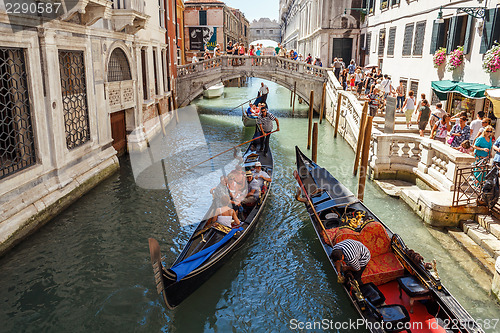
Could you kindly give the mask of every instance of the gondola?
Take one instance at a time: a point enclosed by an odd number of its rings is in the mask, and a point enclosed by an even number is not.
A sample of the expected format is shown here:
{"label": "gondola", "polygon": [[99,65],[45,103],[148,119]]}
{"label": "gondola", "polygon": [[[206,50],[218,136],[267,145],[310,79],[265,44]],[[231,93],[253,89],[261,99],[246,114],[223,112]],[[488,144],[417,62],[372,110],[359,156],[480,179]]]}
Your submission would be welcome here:
{"label": "gondola", "polygon": [[[199,224],[182,251],[170,268],[166,268],[163,264],[159,245],[156,239],[150,238],[149,245],[152,264],[158,293],[162,294],[164,301],[168,308],[173,309],[197,289],[217,271],[245,241],[255,227],[270,192],[270,183],[265,182],[264,188],[256,205],[252,207],[247,207],[237,214],[241,222],[240,226],[232,229],[216,223],[207,225],[208,218],[213,216],[217,206],[215,199],[204,218]],[[260,150],[260,144],[258,140],[251,142],[243,157],[244,161],[244,170],[251,170],[257,161],[262,164],[262,170],[267,172],[272,178],[273,166],[273,158],[270,150],[266,156]],[[173,268],[190,261],[207,252],[211,253],[198,259],[200,265],[185,276],[179,279]],[[214,246],[218,248],[214,251],[210,251]]]}
{"label": "gondola", "polygon": [[309,159],[296,146],[296,156],[297,170],[293,172],[299,186],[296,199],[305,203],[311,221],[317,236],[330,263],[337,274],[336,269],[330,256],[334,245],[344,240],[349,239],[360,241],[370,250],[371,258],[362,276],[360,285],[349,273],[343,275],[346,281],[339,281],[362,319],[363,327],[371,332],[398,332],[408,328],[407,332],[483,332],[480,326],[442,284],[435,263],[425,263],[422,256],[407,247],[401,237],[394,233],[345,187],[326,170]]}
{"label": "gondola", "polygon": [[[251,127],[256,126],[256,118],[249,117],[247,113],[247,108],[246,110],[243,106],[242,109],[242,121],[245,127]],[[261,101],[262,97],[260,96],[256,98],[253,104],[259,104]],[[268,107],[266,102],[266,107]]]}

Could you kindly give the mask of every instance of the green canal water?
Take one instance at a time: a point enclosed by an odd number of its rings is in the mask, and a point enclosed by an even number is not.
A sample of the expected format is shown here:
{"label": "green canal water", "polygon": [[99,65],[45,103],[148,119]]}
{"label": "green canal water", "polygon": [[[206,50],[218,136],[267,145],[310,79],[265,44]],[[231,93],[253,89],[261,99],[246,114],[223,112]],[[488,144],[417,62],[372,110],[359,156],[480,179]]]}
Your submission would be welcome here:
{"label": "green canal water", "polygon": [[[271,93],[268,103],[272,112],[279,116],[281,131],[270,138],[275,161],[274,182],[271,194],[257,227],[243,247],[209,280],[175,310],[168,310],[156,292],[147,243],[149,236],[158,239],[167,263],[173,262],[190,236],[194,226],[183,226],[179,224],[170,192],[165,189],[144,189],[135,184],[129,157],[122,157],[120,170],[88,193],[44,227],[0,259],[0,332],[159,332],[282,332],[291,330],[290,322],[320,321],[324,319],[340,322],[358,319],[357,314],[339,285],[316,237],[302,203],[294,201],[295,185],[293,177],[295,144],[305,150],[307,134],[307,106],[296,104],[296,116],[290,117],[290,91],[268,81]],[[482,320],[500,318],[500,307],[470,276],[453,257],[431,234],[420,219],[401,201],[386,196],[372,182],[368,182],[364,202],[412,247],[428,259],[437,258],[441,277],[447,287],[473,316]],[[209,100],[195,99],[206,140],[214,146],[222,142],[229,147],[252,137],[252,130],[242,127],[240,109],[233,111],[228,110],[256,94],[261,80],[252,80],[246,88],[227,88],[223,98]],[[354,192],[358,181],[352,174],[353,151],[341,137],[334,141],[332,127],[326,122],[320,125],[318,162]],[[336,332],[365,332],[359,329],[340,329]],[[489,331],[500,332],[498,327]]]}

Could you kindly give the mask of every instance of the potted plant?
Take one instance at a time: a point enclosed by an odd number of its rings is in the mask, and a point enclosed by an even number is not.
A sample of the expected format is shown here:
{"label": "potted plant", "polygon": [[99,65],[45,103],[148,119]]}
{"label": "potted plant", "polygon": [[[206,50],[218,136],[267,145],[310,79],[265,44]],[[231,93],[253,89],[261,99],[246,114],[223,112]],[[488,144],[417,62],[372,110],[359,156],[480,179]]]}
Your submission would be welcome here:
{"label": "potted plant", "polygon": [[435,53],[433,57],[433,59],[434,67],[437,68],[446,62],[446,48],[440,47]]}
{"label": "potted plant", "polygon": [[482,66],[484,70],[488,73],[493,73],[497,72],[500,68],[500,44],[496,43],[485,53]]}
{"label": "potted plant", "polygon": [[450,53],[447,65],[447,69],[448,71],[452,71],[456,69],[463,64],[464,60],[464,53],[463,46],[459,46],[454,50]]}

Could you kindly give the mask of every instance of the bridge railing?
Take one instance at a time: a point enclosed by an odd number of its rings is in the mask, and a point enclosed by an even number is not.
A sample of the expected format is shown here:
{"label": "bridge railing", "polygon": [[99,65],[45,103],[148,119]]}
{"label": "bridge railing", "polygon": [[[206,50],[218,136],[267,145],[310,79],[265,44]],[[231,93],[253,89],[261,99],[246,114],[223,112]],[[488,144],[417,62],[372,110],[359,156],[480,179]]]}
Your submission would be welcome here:
{"label": "bridge railing", "polygon": [[220,70],[241,70],[250,72],[255,71],[267,71],[278,70],[282,72],[287,72],[305,76],[310,79],[325,80],[327,77],[328,69],[312,65],[306,63],[275,56],[240,56],[224,55],[195,63],[178,66],[178,77],[181,79],[187,76],[203,73],[207,74],[208,72]]}

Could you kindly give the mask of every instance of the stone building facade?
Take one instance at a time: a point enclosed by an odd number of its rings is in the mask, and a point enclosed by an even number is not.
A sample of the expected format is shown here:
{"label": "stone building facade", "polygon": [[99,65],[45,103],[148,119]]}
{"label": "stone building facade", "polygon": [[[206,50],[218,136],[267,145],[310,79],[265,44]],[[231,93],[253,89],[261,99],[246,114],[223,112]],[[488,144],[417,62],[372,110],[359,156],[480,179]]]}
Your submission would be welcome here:
{"label": "stone building facade", "polygon": [[[432,88],[432,82],[449,80],[467,84],[479,84],[500,87],[500,71],[488,74],[482,67],[485,52],[493,46],[495,40],[500,40],[500,4],[496,1],[486,3],[475,1],[463,1],[458,4],[454,4],[441,0],[432,3],[392,0],[377,0],[367,3],[367,15],[361,27],[360,50],[359,63],[364,64],[372,63],[382,68],[383,72],[392,75],[392,80],[396,85],[401,80],[408,91],[413,90],[419,99],[422,92],[433,105],[440,100]],[[448,112],[453,114],[466,110],[472,120],[477,112],[483,110],[495,119],[492,105],[484,98],[472,98],[456,93],[441,96]],[[455,70],[448,70],[446,64],[434,67],[433,57],[438,48],[445,48],[448,55],[460,46],[464,47],[464,63]],[[481,9],[486,9],[484,18],[473,17],[462,11],[457,11],[457,7]],[[496,136],[500,135],[500,126],[496,126],[497,130]],[[440,13],[443,21],[437,19]]]}
{"label": "stone building facade", "polygon": [[192,58],[195,53],[200,57],[206,45],[209,50],[213,50],[216,44],[220,44],[221,50],[226,50],[228,42],[243,42],[246,47],[248,46],[249,22],[239,10],[227,6],[224,2],[216,0],[190,0],[185,2],[184,19],[184,34],[186,37],[186,58],[187,62],[191,62]]}
{"label": "stone building facade", "polygon": [[306,56],[309,52],[314,57],[320,57],[324,66],[332,63],[334,57],[341,57],[346,61],[357,57],[359,38],[360,33],[359,26],[360,12],[348,9],[354,7],[361,7],[361,0],[344,1],[324,0],[280,0],[280,19],[282,43],[288,49],[293,49]]}
{"label": "stone building facade", "polygon": [[271,20],[268,18],[261,18],[258,20],[253,20],[250,25],[250,32],[249,41],[250,43],[257,40],[272,40],[276,42],[281,42],[281,28],[279,24],[276,20]]}
{"label": "stone building facade", "polygon": [[146,139],[160,131],[159,115],[168,120],[167,111],[175,106],[172,93],[175,88],[176,66],[175,46],[170,48],[166,42],[176,44],[168,31],[175,31],[174,21],[175,5],[172,1],[113,0],[81,0],[73,7],[61,8],[57,18],[45,19],[35,15],[7,15],[5,9],[0,9],[0,148],[0,254],[6,251],[118,168],[117,153],[146,148]]}

